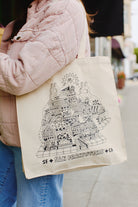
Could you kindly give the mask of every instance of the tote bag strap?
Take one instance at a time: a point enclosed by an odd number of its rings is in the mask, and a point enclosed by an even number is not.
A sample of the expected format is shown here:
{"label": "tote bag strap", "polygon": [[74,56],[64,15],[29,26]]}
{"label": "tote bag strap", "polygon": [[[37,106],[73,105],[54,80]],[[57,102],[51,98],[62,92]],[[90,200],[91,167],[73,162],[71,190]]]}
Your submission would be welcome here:
{"label": "tote bag strap", "polygon": [[88,24],[87,26],[87,21],[85,20],[84,32],[82,36],[81,43],[80,41],[80,46],[78,54],[78,58],[84,58],[85,56],[86,42],[86,38],[87,28]]}

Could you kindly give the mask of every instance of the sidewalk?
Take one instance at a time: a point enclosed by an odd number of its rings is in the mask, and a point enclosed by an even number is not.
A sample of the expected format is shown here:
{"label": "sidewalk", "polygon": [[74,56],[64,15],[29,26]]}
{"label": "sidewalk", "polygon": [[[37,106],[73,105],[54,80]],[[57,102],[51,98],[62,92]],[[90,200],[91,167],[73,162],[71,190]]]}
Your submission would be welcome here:
{"label": "sidewalk", "polygon": [[64,207],[138,207],[138,82],[132,82],[128,81],[125,89],[118,91],[122,98],[120,106],[122,119],[126,142],[127,151],[128,157],[128,161],[122,164],[114,166],[98,168],[93,169],[74,172],[65,174],[64,187]]}

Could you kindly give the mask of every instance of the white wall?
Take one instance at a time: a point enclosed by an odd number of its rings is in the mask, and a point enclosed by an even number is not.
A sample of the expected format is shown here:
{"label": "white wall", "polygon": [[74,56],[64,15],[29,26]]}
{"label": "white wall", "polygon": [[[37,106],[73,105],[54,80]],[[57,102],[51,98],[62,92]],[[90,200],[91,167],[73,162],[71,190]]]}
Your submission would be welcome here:
{"label": "white wall", "polygon": [[135,44],[136,42],[136,47],[138,47],[138,0],[134,0],[136,1],[131,1],[131,19],[132,31],[132,35],[131,39]]}

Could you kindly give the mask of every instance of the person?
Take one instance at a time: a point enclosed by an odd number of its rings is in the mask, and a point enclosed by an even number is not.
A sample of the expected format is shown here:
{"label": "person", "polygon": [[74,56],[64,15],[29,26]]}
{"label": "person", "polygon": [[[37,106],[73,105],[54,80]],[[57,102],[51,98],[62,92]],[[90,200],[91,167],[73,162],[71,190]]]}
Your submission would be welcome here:
{"label": "person", "polygon": [[[58,71],[71,62],[77,57],[82,36],[83,36],[85,24],[87,24],[85,10],[80,0],[33,0],[35,1],[26,0],[23,7],[22,1],[17,1],[18,14],[18,18],[7,25],[5,29],[0,48],[0,207],[11,207],[17,200],[17,207],[41,207],[63,207],[63,175],[51,175],[39,177],[32,179],[26,179],[23,170],[19,135],[16,108],[16,97],[33,91],[45,82]],[[89,57],[90,53],[89,36],[87,31],[86,40],[86,44],[85,55]]]}

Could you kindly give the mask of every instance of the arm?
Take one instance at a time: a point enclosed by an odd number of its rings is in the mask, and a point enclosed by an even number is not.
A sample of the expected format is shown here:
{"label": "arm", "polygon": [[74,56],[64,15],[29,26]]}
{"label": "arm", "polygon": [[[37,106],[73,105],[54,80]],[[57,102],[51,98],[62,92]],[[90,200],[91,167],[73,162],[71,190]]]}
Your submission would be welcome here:
{"label": "arm", "polygon": [[[84,26],[84,21],[82,21],[85,15],[80,12],[77,13],[79,14],[74,16],[77,18],[76,22],[81,22],[78,25],[80,28],[76,34],[76,28],[73,19],[67,14],[63,16],[58,16],[59,20],[56,18],[52,20],[52,26],[48,28],[43,28],[37,37],[33,40],[27,42],[22,49],[19,54],[18,59],[15,60],[10,58],[7,54],[0,53],[0,89],[6,92],[10,93],[14,95],[22,95],[29,92],[33,91],[41,85],[57,72],[70,62],[74,60],[78,52],[78,47],[82,34]],[[56,25],[61,21],[62,19],[63,23]],[[63,22],[63,17],[65,19]]]}
{"label": "arm", "polygon": [[[49,35],[54,38],[55,34],[49,34],[48,37],[47,41],[51,41],[51,48],[47,48],[45,44],[43,42],[36,40],[33,42],[27,42],[19,54],[19,58],[16,60],[12,59],[6,54],[1,53],[0,56],[0,89],[6,92],[16,95],[21,95],[29,92],[36,89],[37,88],[46,81],[55,73],[62,68],[65,64],[65,57],[60,44],[59,41],[54,41],[49,39]],[[45,40],[46,38],[46,33],[45,35]],[[61,56],[58,58],[59,54]]]}

